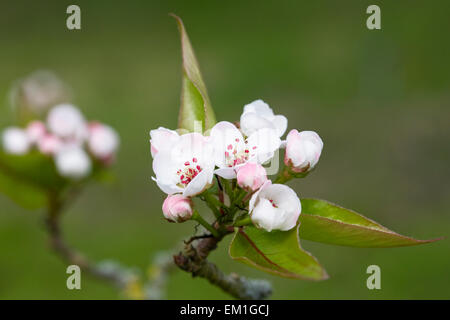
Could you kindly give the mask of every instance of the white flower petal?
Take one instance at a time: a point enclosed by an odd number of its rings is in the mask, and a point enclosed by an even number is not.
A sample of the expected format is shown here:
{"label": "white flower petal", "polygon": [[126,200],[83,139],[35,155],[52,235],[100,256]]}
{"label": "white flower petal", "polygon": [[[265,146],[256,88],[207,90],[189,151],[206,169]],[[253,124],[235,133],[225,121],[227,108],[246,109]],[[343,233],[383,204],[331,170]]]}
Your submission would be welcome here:
{"label": "white flower petal", "polygon": [[274,116],[273,120],[272,120],[277,132],[278,136],[281,137],[285,132],[287,128],[288,122],[287,118],[285,116],[281,115],[277,115],[275,116]]}
{"label": "white flower petal", "polygon": [[278,137],[282,136],[286,130],[287,126],[287,120],[285,116],[279,115],[274,115],[273,111],[268,105],[268,104],[261,100],[256,100],[249,104],[244,106],[244,110],[241,116],[240,121],[240,127],[242,132],[247,136],[249,136],[259,129],[267,128],[276,130]]}
{"label": "white flower petal", "polygon": [[286,214],[287,214],[282,225],[280,225],[280,230],[288,230],[292,228],[296,225],[298,218],[301,212],[301,204],[300,200],[294,190],[289,187],[285,185],[279,184],[273,184],[270,188],[262,191],[261,197],[268,197],[281,209],[285,210]]}
{"label": "white flower petal", "polygon": [[187,197],[191,197],[201,193],[207,188],[208,184],[211,184],[213,175],[212,171],[206,170],[202,170],[186,187],[183,192],[183,196]]}
{"label": "white flower petal", "polygon": [[165,193],[169,195],[171,194],[180,193],[183,191],[183,188],[177,186],[173,184],[166,184],[152,177],[152,178],[157,184],[160,189]]}
{"label": "white flower petal", "polygon": [[258,163],[262,164],[264,163],[273,157],[275,151],[279,149],[281,144],[281,141],[277,134],[275,130],[266,128],[257,131],[252,134],[247,140],[248,144],[247,144],[252,156],[256,156]]}
{"label": "white flower petal", "polygon": [[269,105],[262,100],[258,99],[244,106],[244,110],[243,114],[250,113],[256,113],[261,115],[262,116],[266,117],[270,117],[274,116],[273,110],[269,107]]}
{"label": "white flower petal", "polygon": [[176,131],[168,129],[161,127],[157,128],[159,129],[151,130],[150,133],[151,153],[152,157],[155,157],[156,153],[160,151],[165,152],[169,151],[178,140],[180,137]]}
{"label": "white flower petal", "polygon": [[251,213],[255,206],[259,196],[260,192],[264,189],[272,184],[273,183],[269,180],[267,180],[261,187],[258,191],[253,194],[249,202],[249,212]]}
{"label": "white flower petal", "polygon": [[264,128],[269,128],[274,129],[276,128],[273,122],[272,122],[256,113],[246,113],[248,114],[243,114],[240,119],[240,127],[242,132],[247,136],[249,136],[259,129]]}
{"label": "white flower petal", "polygon": [[169,154],[165,153],[158,153],[155,157],[153,161],[152,167],[157,179],[161,184],[168,185],[172,184],[175,185],[177,184],[179,180],[176,174],[176,169],[177,171],[176,165],[172,160]]}
{"label": "white flower petal", "polygon": [[214,149],[214,157],[215,163],[219,168],[228,167],[230,161],[226,159],[233,156],[233,152],[241,152],[245,148],[245,144],[244,139],[241,133],[234,124],[226,121],[223,121],[218,123],[211,129],[210,136]]}
{"label": "white flower petal", "polygon": [[236,172],[234,168],[219,168],[214,171],[214,173],[221,177],[225,179],[235,179],[236,177]]}
{"label": "white flower petal", "polygon": [[260,199],[258,204],[253,211],[251,217],[252,220],[255,225],[266,230],[270,232],[278,227],[277,222],[278,217],[283,214],[280,209],[273,207],[272,203],[271,203],[266,199]]}
{"label": "white flower petal", "polygon": [[274,230],[280,230],[284,231],[292,229],[297,224],[298,218],[301,212],[301,204],[299,199],[295,192],[287,186],[279,184],[272,184],[267,182],[260,188],[259,192],[255,193],[252,197],[249,204],[250,217],[256,225],[269,231]]}

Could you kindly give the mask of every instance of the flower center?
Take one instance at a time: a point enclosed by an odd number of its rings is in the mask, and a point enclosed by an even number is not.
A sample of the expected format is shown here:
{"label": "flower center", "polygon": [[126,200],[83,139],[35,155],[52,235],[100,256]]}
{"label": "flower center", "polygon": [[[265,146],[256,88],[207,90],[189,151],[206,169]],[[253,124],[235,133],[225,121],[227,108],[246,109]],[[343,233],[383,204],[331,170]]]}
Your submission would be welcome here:
{"label": "flower center", "polygon": [[[243,149],[238,150],[238,144],[240,140],[241,139],[237,138],[235,140],[236,143],[234,145],[232,144],[227,145],[226,150],[224,153],[225,157],[225,162],[228,167],[233,167],[240,164],[244,163],[248,160],[250,156],[250,152],[247,146]],[[254,150],[257,147],[253,147]],[[246,140],[245,143],[247,144]]]}
{"label": "flower center", "polygon": [[194,157],[191,161],[188,161],[184,162],[183,167],[177,170],[177,174],[179,177],[180,181],[178,185],[182,187],[186,187],[202,170],[201,166],[197,164],[198,159]]}
{"label": "flower center", "polygon": [[269,198],[269,201],[272,205],[274,208],[278,208],[278,207],[271,198],[270,200]]}

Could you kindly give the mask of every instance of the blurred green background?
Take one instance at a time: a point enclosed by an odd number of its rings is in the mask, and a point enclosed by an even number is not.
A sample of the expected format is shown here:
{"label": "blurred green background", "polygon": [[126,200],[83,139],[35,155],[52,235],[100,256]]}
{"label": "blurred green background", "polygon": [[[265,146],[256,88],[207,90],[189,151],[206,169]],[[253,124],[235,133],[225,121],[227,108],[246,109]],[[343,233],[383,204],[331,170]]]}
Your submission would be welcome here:
{"label": "blurred green background", "polygon": [[[179,39],[175,22],[167,13],[174,12],[183,18],[196,52],[218,120],[238,120],[244,104],[260,97],[276,111],[289,117],[289,128],[318,131],[325,144],[319,168],[306,179],[289,183],[301,196],[323,198],[356,210],[396,231],[422,239],[448,235],[450,223],[450,122],[449,1],[375,1],[381,7],[382,30],[369,31],[366,27],[366,8],[374,1],[220,1],[20,1],[5,0],[0,3],[0,129],[13,121],[6,97],[13,81],[39,69],[52,69],[73,88],[75,102],[89,119],[99,119],[114,126],[121,135],[122,144],[116,167],[117,183],[111,186],[91,185],[64,216],[64,227],[68,241],[95,260],[112,259],[144,269],[157,251],[171,248],[193,232],[194,223],[170,224],[162,219],[161,206],[164,195],[150,179],[152,175],[148,131],[159,126],[176,128],[181,76]],[[450,245],[448,239],[424,246],[390,249],[358,249],[303,242],[303,246],[314,254],[326,268],[331,278],[322,282],[306,282],[273,277],[235,262],[227,256],[228,238],[210,258],[228,272],[235,271],[247,276],[267,278],[274,284],[274,299],[407,299],[450,298]],[[86,276],[82,280],[82,290],[67,291],[65,265],[49,250],[41,211],[31,212],[22,209],[0,194],[0,299],[54,299],[115,299],[121,297],[113,287]],[[229,297],[202,279],[192,279],[186,272],[174,272],[169,282],[168,299],[216,299]],[[82,31],[68,31],[65,24],[67,5],[75,3],[81,7]],[[382,290],[366,289],[366,267],[372,264],[380,265],[382,273]]]}

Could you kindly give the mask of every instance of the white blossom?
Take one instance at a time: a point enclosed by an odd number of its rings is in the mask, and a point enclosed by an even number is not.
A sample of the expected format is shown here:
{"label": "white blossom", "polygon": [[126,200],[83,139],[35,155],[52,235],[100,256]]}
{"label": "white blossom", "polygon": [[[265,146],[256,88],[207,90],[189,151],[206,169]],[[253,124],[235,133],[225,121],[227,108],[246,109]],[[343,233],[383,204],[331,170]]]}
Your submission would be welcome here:
{"label": "white blossom", "polygon": [[9,127],[4,130],[2,134],[2,143],[4,151],[11,154],[21,155],[25,154],[29,151],[31,144],[30,140],[25,130],[23,130],[17,127]]}
{"label": "white blossom", "polygon": [[301,212],[301,205],[300,200],[297,195],[292,189],[285,185],[279,184],[273,184],[268,180],[251,198],[249,204],[249,211],[252,222],[258,227],[267,230],[267,231],[278,230],[286,231],[294,228]]}
{"label": "white blossom", "polygon": [[246,105],[245,104],[243,113],[240,118],[240,127],[242,132],[247,136],[249,136],[258,130],[265,128],[274,129],[280,138],[285,132],[287,128],[287,118],[282,115],[274,115],[273,110],[269,106],[269,105],[262,100],[256,100]]}
{"label": "white blossom", "polygon": [[154,158],[153,163],[153,168],[156,178],[153,178],[162,191],[168,194],[180,193],[187,198],[199,194],[211,186],[214,172],[214,160],[212,156],[212,148],[210,139],[198,133],[190,133],[179,136],[169,149],[159,149]]}
{"label": "white blossom", "polygon": [[255,162],[261,164],[265,163],[273,157],[275,152],[280,146],[281,142],[275,130],[267,128],[260,129],[254,132],[245,139],[240,131],[230,122],[223,121],[216,124],[211,130],[210,136],[214,146],[214,153],[215,163],[218,168],[214,173],[226,179],[232,179],[236,178],[236,172],[241,166],[248,162]]}

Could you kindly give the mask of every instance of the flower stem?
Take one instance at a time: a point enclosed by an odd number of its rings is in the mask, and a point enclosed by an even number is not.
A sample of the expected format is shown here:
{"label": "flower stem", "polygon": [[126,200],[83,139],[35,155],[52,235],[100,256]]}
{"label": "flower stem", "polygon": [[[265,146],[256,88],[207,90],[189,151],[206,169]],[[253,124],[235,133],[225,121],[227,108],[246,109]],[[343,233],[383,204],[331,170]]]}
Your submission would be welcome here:
{"label": "flower stem", "polygon": [[238,204],[246,197],[248,193],[244,190],[238,190],[237,195],[236,195],[234,200],[233,205],[237,205]]}
{"label": "flower stem", "polygon": [[52,248],[66,263],[78,265],[83,270],[98,278],[109,281],[120,289],[124,288],[126,284],[125,278],[119,272],[105,272],[97,267],[97,265],[87,259],[84,255],[73,249],[66,243],[61,230],[60,221],[61,216],[64,205],[61,200],[59,194],[53,193],[48,196],[48,208],[46,223],[47,229],[50,239],[50,244]]}
{"label": "flower stem", "polygon": [[214,237],[219,238],[220,236],[217,230],[205,220],[203,218],[198,212],[199,211],[194,210],[193,214],[191,219],[196,221],[200,224],[214,236]]}
{"label": "flower stem", "polygon": [[235,222],[233,226],[238,227],[242,226],[251,225],[252,223],[251,218],[252,217],[248,216]]}
{"label": "flower stem", "polygon": [[286,165],[283,170],[283,172],[282,170],[276,179],[275,179],[274,183],[279,184],[283,184],[292,179],[293,177],[289,171],[289,169]]}
{"label": "flower stem", "polygon": [[224,187],[225,191],[228,195],[230,199],[230,202],[233,202],[233,190],[230,185],[229,181],[226,179],[222,179],[222,183]]}
{"label": "flower stem", "polygon": [[207,205],[211,210],[216,218],[217,220],[222,215],[219,209],[218,210],[218,206],[219,208],[223,206],[223,204],[211,194],[206,191],[203,195],[204,197],[204,199]]}

